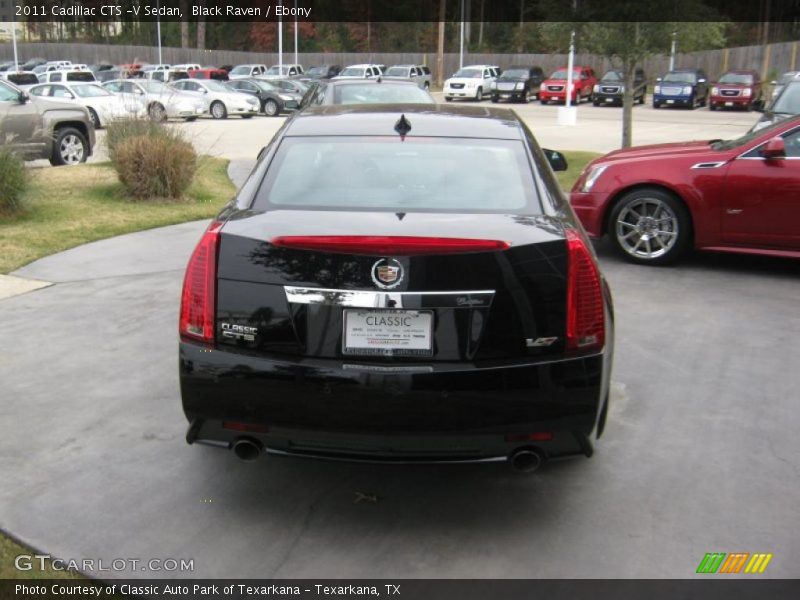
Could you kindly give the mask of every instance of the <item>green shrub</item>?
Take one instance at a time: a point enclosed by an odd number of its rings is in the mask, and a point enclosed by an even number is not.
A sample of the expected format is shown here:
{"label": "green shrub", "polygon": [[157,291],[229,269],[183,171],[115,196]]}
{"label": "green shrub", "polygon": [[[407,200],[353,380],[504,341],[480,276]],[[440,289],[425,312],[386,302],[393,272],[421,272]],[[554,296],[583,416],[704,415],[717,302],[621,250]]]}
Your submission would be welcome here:
{"label": "green shrub", "polygon": [[18,211],[21,207],[21,197],[27,185],[27,173],[23,162],[18,156],[7,149],[0,147],[0,215],[7,214],[11,214]]}
{"label": "green shrub", "polygon": [[168,198],[181,198],[191,184],[197,167],[197,156],[191,144],[176,135],[137,135],[117,142],[113,164],[122,184],[131,196],[141,199]]}

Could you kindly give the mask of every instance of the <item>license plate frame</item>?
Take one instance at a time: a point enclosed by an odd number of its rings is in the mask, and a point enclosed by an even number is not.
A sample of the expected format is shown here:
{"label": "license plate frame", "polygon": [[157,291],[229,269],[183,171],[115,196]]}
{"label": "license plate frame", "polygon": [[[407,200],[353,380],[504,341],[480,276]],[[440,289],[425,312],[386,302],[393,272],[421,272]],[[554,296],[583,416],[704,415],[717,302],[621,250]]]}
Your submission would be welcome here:
{"label": "license plate frame", "polygon": [[[342,317],[342,353],[347,356],[428,357],[433,355],[434,310],[382,309],[344,309]],[[389,324],[370,324],[366,321],[369,316],[380,317],[410,317],[416,322],[407,329]],[[358,319],[364,320],[357,324]]]}

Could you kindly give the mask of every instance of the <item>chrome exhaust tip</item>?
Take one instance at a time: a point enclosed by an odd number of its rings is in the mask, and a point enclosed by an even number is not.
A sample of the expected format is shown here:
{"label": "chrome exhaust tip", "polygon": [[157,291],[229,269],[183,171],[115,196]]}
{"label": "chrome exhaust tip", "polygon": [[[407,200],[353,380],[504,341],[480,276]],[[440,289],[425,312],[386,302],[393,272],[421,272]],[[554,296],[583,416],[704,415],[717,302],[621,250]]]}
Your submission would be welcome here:
{"label": "chrome exhaust tip", "polygon": [[509,455],[508,460],[512,468],[518,472],[532,473],[538,469],[544,461],[544,455],[542,451],[535,448],[521,448],[516,450]]}
{"label": "chrome exhaust tip", "polygon": [[253,461],[259,458],[262,451],[262,446],[260,442],[249,438],[239,438],[233,443],[232,448],[233,453],[240,459],[243,461]]}

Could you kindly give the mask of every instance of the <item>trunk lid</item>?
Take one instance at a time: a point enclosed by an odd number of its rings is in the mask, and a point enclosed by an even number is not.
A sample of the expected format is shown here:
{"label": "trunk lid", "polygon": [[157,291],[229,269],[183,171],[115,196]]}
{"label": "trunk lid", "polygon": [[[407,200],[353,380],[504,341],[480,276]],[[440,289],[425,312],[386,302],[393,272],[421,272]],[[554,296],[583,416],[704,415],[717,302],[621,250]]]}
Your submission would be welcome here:
{"label": "trunk lid", "polygon": [[[217,344],[244,351],[374,363],[420,361],[432,362],[524,359],[561,353],[564,349],[567,256],[563,230],[558,221],[547,217],[491,214],[469,214],[278,210],[264,213],[243,212],[229,220],[222,229],[219,254],[216,323]],[[278,246],[270,242],[284,236],[342,236],[346,235],[486,239],[508,242],[508,249],[449,254],[424,253],[415,255],[321,251]],[[405,315],[399,311],[428,314],[417,324],[428,331],[430,351],[416,352],[397,351],[366,354],[363,348],[353,352],[343,344],[344,333],[371,315]],[[400,279],[383,290],[379,266],[397,268]]]}

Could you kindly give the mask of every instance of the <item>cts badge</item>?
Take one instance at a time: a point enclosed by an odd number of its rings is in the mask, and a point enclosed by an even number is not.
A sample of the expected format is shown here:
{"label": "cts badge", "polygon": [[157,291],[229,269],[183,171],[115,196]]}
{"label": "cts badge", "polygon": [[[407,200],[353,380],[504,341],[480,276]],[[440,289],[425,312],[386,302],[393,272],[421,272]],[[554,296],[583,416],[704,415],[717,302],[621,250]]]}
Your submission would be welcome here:
{"label": "cts badge", "polygon": [[371,273],[373,282],[381,289],[391,289],[397,286],[402,282],[404,274],[402,265],[396,259],[380,259],[372,266]]}

